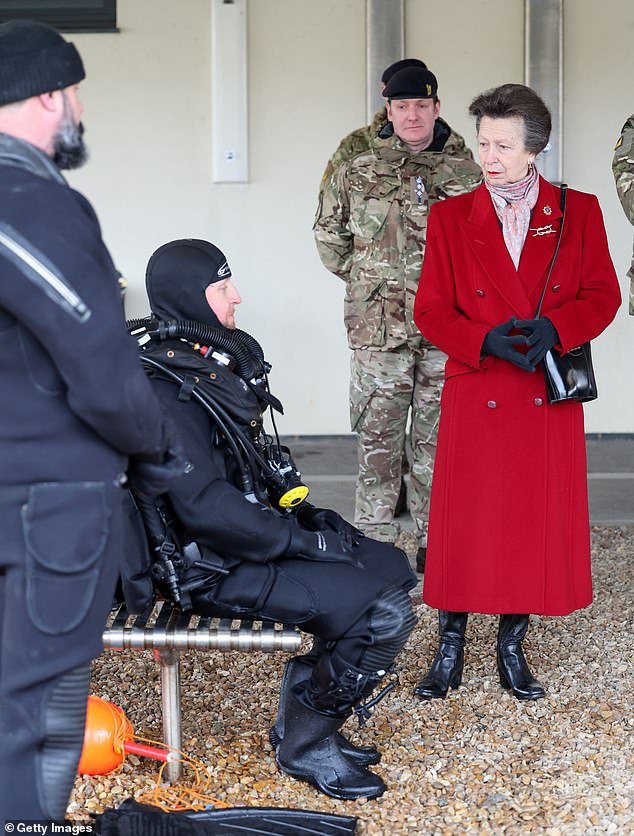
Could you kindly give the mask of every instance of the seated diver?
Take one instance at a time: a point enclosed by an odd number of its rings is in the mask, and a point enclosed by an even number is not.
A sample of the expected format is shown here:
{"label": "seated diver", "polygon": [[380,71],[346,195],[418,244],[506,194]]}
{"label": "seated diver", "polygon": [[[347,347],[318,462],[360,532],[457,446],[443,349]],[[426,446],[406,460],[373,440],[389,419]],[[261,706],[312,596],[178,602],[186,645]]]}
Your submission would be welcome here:
{"label": "seated diver", "polygon": [[403,551],[365,537],[335,512],[310,506],[288,450],[263,431],[263,413],[270,405],[281,412],[281,405],[268,389],[267,366],[258,342],[235,327],[234,308],[241,301],[223,252],[207,241],[188,239],[167,243],[151,255],[145,281],[153,315],[129,323],[160,403],[177,427],[193,469],[170,486],[161,514],[170,516],[183,541],[179,583],[186,605],[199,614],[249,617],[296,624],[315,637],[311,652],[288,661],[283,675],[277,720],[270,733],[279,769],[339,799],[376,798],[387,789],[381,778],[366,768],[381,757],[374,747],[356,747],[338,731],[355,710],[360,719],[370,706],[361,704],[387,674],[416,623],[408,592],[417,582]]}

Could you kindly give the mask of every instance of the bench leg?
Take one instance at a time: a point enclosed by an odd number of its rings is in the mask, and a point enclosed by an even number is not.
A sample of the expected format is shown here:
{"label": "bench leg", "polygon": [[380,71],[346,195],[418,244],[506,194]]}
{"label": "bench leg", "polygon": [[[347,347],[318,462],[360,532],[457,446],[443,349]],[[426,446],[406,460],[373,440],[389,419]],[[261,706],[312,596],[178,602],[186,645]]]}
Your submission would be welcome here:
{"label": "bench leg", "polygon": [[[154,658],[160,666],[161,682],[161,692],[164,742],[171,750],[181,751],[181,716],[180,693],[180,651],[168,649],[154,649]],[[181,774],[181,764],[180,759],[167,763],[165,770],[166,778],[171,782],[177,781]]]}

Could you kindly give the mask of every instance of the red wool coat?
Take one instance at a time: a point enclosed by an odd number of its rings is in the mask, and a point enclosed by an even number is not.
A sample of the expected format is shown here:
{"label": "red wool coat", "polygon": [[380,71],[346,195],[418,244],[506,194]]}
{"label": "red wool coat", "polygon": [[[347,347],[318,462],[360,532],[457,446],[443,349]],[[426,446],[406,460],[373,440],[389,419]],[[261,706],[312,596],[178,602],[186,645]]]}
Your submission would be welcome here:
{"label": "red wool coat", "polygon": [[[491,328],[514,317],[533,318],[556,245],[561,220],[559,190],[540,177],[540,191],[517,271],[508,253],[487,187],[435,204],[429,215],[426,250],[413,317],[424,336],[448,355],[431,498],[427,561],[423,598],[430,606],[451,611],[561,615],[591,604],[592,596],[583,407],[577,403],[547,404],[542,367],[530,374],[499,358],[480,358],[484,336]],[[613,319],[622,300],[597,199],[591,195],[569,190],[561,245],[541,311],[556,327],[563,352],[599,335]]]}

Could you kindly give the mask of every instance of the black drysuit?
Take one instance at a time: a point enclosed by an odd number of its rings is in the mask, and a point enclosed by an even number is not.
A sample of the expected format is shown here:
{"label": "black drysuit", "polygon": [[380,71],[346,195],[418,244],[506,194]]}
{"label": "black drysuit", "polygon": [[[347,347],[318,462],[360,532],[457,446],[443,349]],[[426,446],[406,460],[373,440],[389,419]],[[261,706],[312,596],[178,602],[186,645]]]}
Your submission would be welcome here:
{"label": "black drysuit", "polygon": [[[213,552],[212,561],[221,563],[230,573],[217,584],[194,596],[195,610],[229,607],[237,614],[297,624],[326,641],[338,641],[346,645],[345,657],[355,664],[364,647],[372,642],[364,618],[381,592],[390,586],[408,590],[417,583],[406,557],[399,549],[362,537],[350,556],[358,565],[307,560],[293,552],[292,537],[299,524],[292,516],[249,501],[234,482],[235,472],[227,445],[219,438],[212,420],[197,402],[178,400],[179,388],[174,383],[154,378],[152,382],[162,407],[177,427],[184,444],[187,458],[195,465],[192,472],[174,482],[168,492],[171,504],[190,537],[197,543],[203,554]],[[245,387],[244,396],[246,403],[256,400],[254,394]],[[220,374],[221,370],[211,361],[206,361],[212,374]]]}
{"label": "black drysuit", "polygon": [[100,653],[102,631],[111,602],[123,546],[126,492],[120,488],[130,455],[162,456],[164,445],[163,418],[132,341],[125,330],[117,272],[103,242],[97,218],[87,200],[69,187],[47,156],[29,144],[0,133],[0,455],[0,637],[0,820],[63,817],[81,749],[90,659]]}

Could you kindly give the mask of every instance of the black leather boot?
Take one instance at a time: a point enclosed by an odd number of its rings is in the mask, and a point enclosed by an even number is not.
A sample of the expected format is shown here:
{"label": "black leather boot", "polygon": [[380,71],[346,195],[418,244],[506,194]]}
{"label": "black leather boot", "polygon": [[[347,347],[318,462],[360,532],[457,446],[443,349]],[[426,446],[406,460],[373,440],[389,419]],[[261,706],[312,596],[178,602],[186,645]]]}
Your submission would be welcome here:
{"label": "black leather boot", "polygon": [[497,663],[501,686],[506,689],[512,689],[514,695],[521,700],[535,700],[545,696],[544,689],[531,672],[526,661],[521,644],[527,632],[529,621],[529,614],[504,614],[500,616],[497,646]]}
{"label": "black leather boot", "polygon": [[[277,720],[274,726],[270,729],[269,738],[271,745],[276,749],[280,744],[284,736],[284,718],[287,695],[294,685],[309,679],[317,659],[311,656],[299,656],[291,659],[285,665],[280,691]],[[374,746],[356,746],[338,732],[335,735],[335,742],[342,753],[349,759],[363,766],[374,764],[380,762],[381,754]]]}
{"label": "black leather boot", "polygon": [[440,644],[430,669],[426,675],[417,685],[414,690],[414,694],[422,699],[445,698],[450,687],[454,689],[458,688],[461,683],[464,661],[464,636],[468,617],[468,613],[439,610],[439,630]]}
{"label": "black leather boot", "polygon": [[310,707],[297,695],[296,690],[304,688],[301,684],[287,691],[284,718],[284,735],[277,749],[276,762],[282,771],[294,777],[307,782],[328,795],[340,799],[351,800],[363,797],[375,798],[383,794],[387,787],[381,778],[343,755],[335,739],[336,734],[351,712],[338,716],[321,713]]}
{"label": "black leather boot", "polygon": [[416,572],[424,575],[426,563],[426,554],[427,550],[426,546],[419,546],[417,551],[416,558]]}

